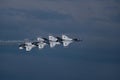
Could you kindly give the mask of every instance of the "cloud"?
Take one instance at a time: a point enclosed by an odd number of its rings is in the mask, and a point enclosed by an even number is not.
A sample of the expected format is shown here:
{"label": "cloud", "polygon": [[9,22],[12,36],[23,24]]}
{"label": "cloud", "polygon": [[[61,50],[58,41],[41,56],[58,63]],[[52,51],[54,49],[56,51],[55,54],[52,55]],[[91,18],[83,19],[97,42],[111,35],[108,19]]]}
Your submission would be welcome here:
{"label": "cloud", "polygon": [[60,12],[50,11],[36,10],[31,10],[17,9],[13,9],[9,8],[11,9],[1,9],[0,11],[0,15],[3,16],[19,16],[23,18],[26,17],[24,18],[28,18],[32,19],[30,18],[35,19],[33,18],[38,19],[40,19],[45,20],[47,19],[50,20],[48,19],[53,20],[51,19],[60,20],[58,19],[62,20],[66,19],[71,18],[71,16],[66,14],[58,13]]}
{"label": "cloud", "polygon": [[76,1],[69,0],[71,1],[65,0],[60,1],[56,0],[51,0],[53,1],[45,0],[19,0],[21,1],[17,0],[16,1],[14,0],[10,1],[6,0],[6,2],[5,0],[1,6],[1,8],[14,8],[19,9],[32,10],[30,11],[34,10],[38,10],[51,11],[55,11],[55,12],[67,14],[72,16],[77,22],[82,23],[83,23],[88,20],[94,17],[94,18],[107,19],[108,19],[110,15],[114,15],[119,12],[120,7],[119,6],[119,2],[118,2],[114,0],[106,1],[107,0],[102,1],[98,0],[90,0],[92,1],[86,0],[74,0]]}

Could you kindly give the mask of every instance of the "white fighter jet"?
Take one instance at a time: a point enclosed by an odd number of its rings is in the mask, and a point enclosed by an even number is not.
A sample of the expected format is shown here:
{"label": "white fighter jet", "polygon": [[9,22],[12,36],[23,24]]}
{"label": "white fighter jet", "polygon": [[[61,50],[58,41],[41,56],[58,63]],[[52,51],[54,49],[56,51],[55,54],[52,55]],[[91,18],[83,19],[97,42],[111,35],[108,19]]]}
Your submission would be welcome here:
{"label": "white fighter jet", "polygon": [[63,35],[61,36],[63,37],[59,37],[49,36],[49,41],[53,41],[57,43],[53,45],[62,44],[63,44],[64,47],[68,46],[70,43],[74,42],[78,42],[82,41],[82,40],[75,38],[74,39],[67,37],[69,36]]}
{"label": "white fighter jet", "polygon": [[43,49],[47,44],[46,41],[47,43],[46,39],[39,37],[38,36],[37,41],[35,41],[31,44],[38,46],[39,49]]}
{"label": "white fighter jet", "polygon": [[49,45],[51,49],[52,48],[55,47],[56,44],[60,44],[59,43],[53,40],[52,40],[45,38],[38,37],[36,42],[35,40],[32,44],[38,46],[39,49],[43,49],[46,45]]}
{"label": "white fighter jet", "polygon": [[52,36],[49,36],[49,41],[51,49],[52,48],[59,44],[61,43],[57,41],[58,39]]}
{"label": "white fighter jet", "polygon": [[48,43],[49,45],[49,40],[45,38],[38,37],[37,40],[38,41],[26,42],[25,42],[19,45],[19,49],[26,49],[26,51],[31,51],[32,48],[37,47],[40,49],[43,49]]}
{"label": "white fighter jet", "polygon": [[31,43],[33,42],[26,42],[24,43],[23,43],[19,45],[19,49],[26,49],[26,51],[32,51],[30,50],[36,46]]}

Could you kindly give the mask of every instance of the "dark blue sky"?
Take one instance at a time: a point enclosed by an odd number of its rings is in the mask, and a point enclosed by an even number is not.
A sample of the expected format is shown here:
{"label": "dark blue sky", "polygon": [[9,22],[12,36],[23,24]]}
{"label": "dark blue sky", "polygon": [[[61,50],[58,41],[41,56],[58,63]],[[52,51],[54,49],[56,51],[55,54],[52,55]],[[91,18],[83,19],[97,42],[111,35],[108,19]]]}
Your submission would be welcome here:
{"label": "dark blue sky", "polygon": [[79,44],[75,43],[64,49],[62,46],[56,46],[55,48],[51,49],[48,47],[42,50],[34,49],[30,52],[27,52],[18,50],[18,45],[0,46],[0,80],[120,80],[120,8],[119,3],[120,5],[120,0],[1,0],[0,3],[0,40],[23,40],[26,38],[32,39],[38,36],[42,36],[46,37],[50,34],[57,35],[66,34],[72,37],[76,36],[81,38],[84,41]]}

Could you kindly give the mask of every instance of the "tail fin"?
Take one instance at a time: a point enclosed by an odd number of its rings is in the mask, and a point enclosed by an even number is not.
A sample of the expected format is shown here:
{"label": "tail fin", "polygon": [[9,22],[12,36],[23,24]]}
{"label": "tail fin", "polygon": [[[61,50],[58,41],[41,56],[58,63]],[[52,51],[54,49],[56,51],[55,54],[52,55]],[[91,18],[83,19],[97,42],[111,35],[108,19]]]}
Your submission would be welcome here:
{"label": "tail fin", "polygon": [[58,39],[53,36],[49,36],[49,40],[52,41],[58,41],[56,40]]}
{"label": "tail fin", "polygon": [[72,39],[65,35],[62,35],[62,39],[65,40],[72,40]]}

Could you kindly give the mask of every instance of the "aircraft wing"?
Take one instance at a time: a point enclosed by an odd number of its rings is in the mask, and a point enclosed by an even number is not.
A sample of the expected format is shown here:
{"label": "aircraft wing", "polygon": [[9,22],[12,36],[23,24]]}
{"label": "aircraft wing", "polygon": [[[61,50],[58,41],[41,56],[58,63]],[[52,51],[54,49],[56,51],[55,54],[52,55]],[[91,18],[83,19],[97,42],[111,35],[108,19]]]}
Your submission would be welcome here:
{"label": "aircraft wing", "polygon": [[39,49],[43,49],[45,47],[46,43],[41,43],[43,42],[39,43],[38,42],[38,47]]}
{"label": "aircraft wing", "polygon": [[56,45],[61,43],[58,42],[50,42],[50,47],[52,48],[56,46]]}
{"label": "aircraft wing", "polygon": [[62,39],[65,40],[71,41],[72,39],[65,35],[62,35]]}
{"label": "aircraft wing", "polygon": [[63,46],[65,46],[65,47],[69,45],[69,44],[73,42],[71,41],[63,41]]}
{"label": "aircraft wing", "polygon": [[31,51],[33,47],[31,46],[26,46],[26,51]]}
{"label": "aircraft wing", "polygon": [[49,36],[49,40],[52,41],[58,41],[56,40],[58,39],[53,36]]}

